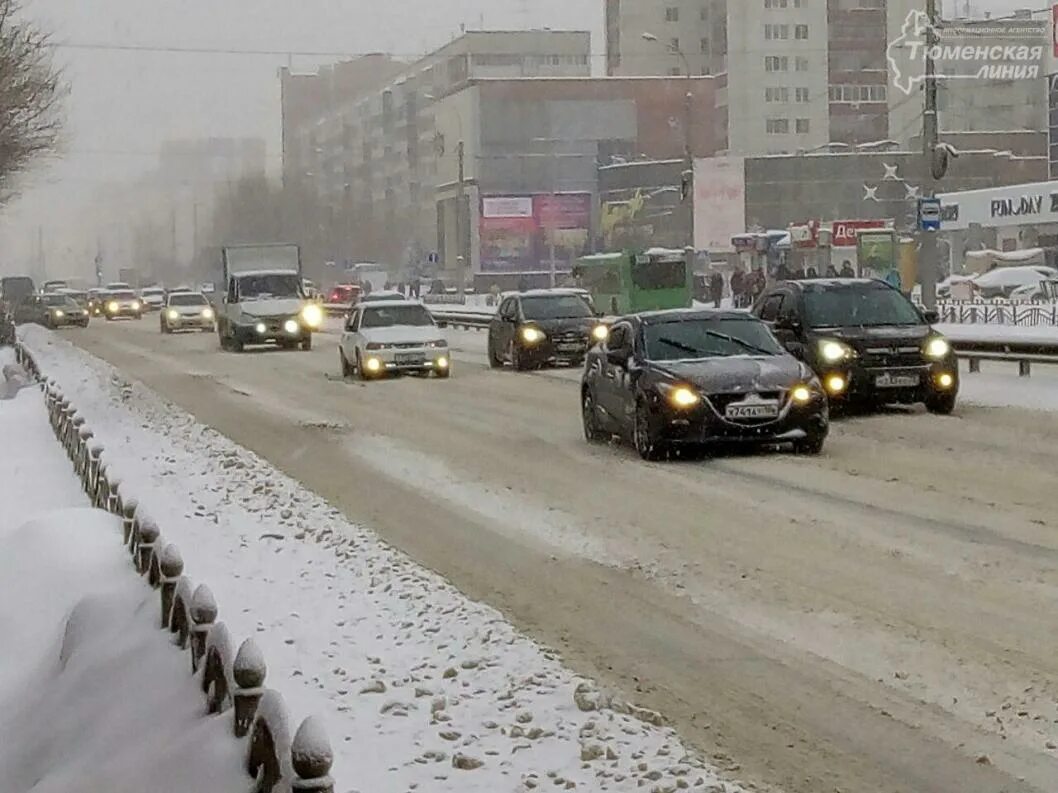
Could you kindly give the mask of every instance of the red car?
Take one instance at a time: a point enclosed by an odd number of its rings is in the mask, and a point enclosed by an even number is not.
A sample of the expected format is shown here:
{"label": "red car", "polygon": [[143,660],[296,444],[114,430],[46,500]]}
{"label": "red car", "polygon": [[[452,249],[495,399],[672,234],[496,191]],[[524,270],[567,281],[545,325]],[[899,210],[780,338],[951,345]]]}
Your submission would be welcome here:
{"label": "red car", "polygon": [[362,294],[362,289],[359,285],[349,284],[340,284],[330,291],[326,302],[330,304],[352,305],[358,301]]}

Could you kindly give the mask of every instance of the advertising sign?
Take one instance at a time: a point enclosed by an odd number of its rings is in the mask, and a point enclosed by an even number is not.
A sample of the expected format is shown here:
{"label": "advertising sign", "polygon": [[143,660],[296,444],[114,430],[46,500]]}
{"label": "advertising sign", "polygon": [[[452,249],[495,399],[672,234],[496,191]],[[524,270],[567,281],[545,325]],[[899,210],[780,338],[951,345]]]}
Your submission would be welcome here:
{"label": "advertising sign", "polygon": [[859,276],[864,277],[873,277],[891,280],[894,274],[899,278],[896,238],[895,232],[889,228],[885,230],[864,230],[859,232],[858,237],[857,253]]}
{"label": "advertising sign", "polygon": [[746,215],[745,160],[741,157],[714,157],[694,160],[694,204],[695,246],[698,251],[728,252],[733,250],[732,239],[746,232]]}
{"label": "advertising sign", "polygon": [[519,197],[482,197],[481,216],[479,227],[480,245],[480,268],[482,273],[501,273],[532,271],[535,258],[533,252],[537,226],[533,211],[533,200],[531,196]]}
{"label": "advertising sign", "polygon": [[858,231],[872,229],[883,229],[888,225],[886,220],[861,220],[847,220],[833,221],[831,228],[832,233],[831,246],[835,248],[855,248],[857,245]]}
{"label": "advertising sign", "polygon": [[984,228],[995,228],[1028,225],[1058,223],[1058,182],[1041,182],[939,195],[942,205],[941,215],[945,231],[966,230],[974,223]]}

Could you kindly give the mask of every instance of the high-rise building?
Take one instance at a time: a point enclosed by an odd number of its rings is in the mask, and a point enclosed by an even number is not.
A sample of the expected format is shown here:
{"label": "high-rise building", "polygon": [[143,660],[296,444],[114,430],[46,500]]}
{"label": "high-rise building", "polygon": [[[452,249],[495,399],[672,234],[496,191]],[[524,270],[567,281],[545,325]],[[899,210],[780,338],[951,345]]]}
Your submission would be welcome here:
{"label": "high-rise building", "polygon": [[[610,75],[670,75],[689,68],[693,74],[712,74],[716,80],[716,107],[712,117],[715,138],[731,154],[795,153],[835,143],[854,146],[890,140],[906,145],[921,132],[923,110],[922,71],[924,3],[920,0],[605,0],[607,70]],[[938,62],[941,132],[1042,129],[1046,113],[1045,82],[1015,70],[1032,63],[961,58],[958,63]],[[971,21],[950,19],[941,29],[941,46],[995,46],[1026,45],[1032,48],[1046,45],[1045,27],[1027,11],[1010,18]],[[985,65],[1000,69],[1000,77],[969,79],[960,69],[974,74]],[[902,63],[917,74],[898,73]],[[1001,70],[1013,66],[1014,78]]]}

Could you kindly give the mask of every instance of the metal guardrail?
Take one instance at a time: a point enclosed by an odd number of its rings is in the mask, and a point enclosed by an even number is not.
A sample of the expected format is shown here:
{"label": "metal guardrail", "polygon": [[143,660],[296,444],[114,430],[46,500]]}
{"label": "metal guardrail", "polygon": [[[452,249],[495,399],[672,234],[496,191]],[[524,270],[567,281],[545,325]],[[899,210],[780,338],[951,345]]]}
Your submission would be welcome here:
{"label": "metal guardrail", "polygon": [[1012,325],[1022,327],[1058,327],[1058,303],[1051,302],[1043,303],[1003,301],[949,301],[938,301],[937,308],[941,321],[946,323],[992,325]]}
{"label": "metal guardrail", "polygon": [[[970,373],[979,373],[981,361],[1004,361],[1018,364],[1019,376],[1030,377],[1033,364],[1046,365],[1058,365],[1058,342],[1050,344],[1009,340],[977,341],[966,341],[952,340],[952,345],[960,359],[968,361]],[[488,328],[492,318],[489,314],[437,308],[431,306],[430,311],[438,322],[453,328],[483,330]]]}

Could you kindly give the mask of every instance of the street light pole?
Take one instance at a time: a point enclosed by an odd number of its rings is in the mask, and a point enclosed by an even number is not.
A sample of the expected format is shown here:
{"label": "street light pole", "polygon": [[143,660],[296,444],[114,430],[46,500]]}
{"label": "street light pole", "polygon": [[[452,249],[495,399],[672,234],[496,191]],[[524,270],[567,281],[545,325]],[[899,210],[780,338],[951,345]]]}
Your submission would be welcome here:
{"label": "street light pole", "polygon": [[[938,23],[937,0],[926,0],[926,12],[929,22],[926,35],[924,84],[925,100],[923,123],[922,157],[923,165],[923,197],[935,198],[938,179],[943,175],[943,167],[938,161],[939,126],[938,119],[938,93],[935,61],[932,53],[939,40],[935,29]],[[916,222],[919,226],[919,278],[922,286],[921,297],[926,309],[933,310],[936,306],[936,291],[938,276],[938,249],[936,232],[923,230],[916,211]]]}
{"label": "street light pole", "polygon": [[[683,49],[677,46],[669,45],[668,49],[679,58],[683,67],[686,86],[684,105],[683,134],[684,132],[683,171],[681,178],[681,197],[684,207],[687,236],[686,248],[691,251],[695,250],[694,217],[694,191],[695,187],[694,172],[692,126],[693,116],[693,76],[689,60]],[[660,40],[652,33],[644,32],[641,37],[647,41],[656,43]]]}
{"label": "street light pole", "polygon": [[465,187],[465,142],[461,139],[457,146],[458,172],[457,206],[456,211],[456,244],[459,290],[460,298],[464,299],[465,294],[467,273],[466,269],[467,261],[464,248],[464,241],[466,234],[464,223],[465,206],[466,202]]}

